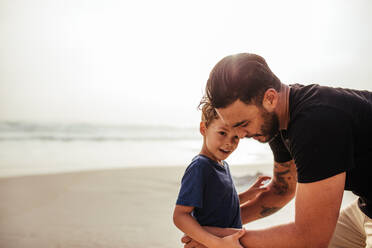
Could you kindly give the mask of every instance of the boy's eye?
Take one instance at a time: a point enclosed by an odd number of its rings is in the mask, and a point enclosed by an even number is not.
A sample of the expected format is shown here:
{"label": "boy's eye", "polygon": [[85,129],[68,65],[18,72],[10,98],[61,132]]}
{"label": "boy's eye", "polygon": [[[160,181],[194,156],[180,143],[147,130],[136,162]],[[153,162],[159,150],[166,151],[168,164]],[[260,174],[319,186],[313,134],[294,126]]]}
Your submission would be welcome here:
{"label": "boy's eye", "polygon": [[246,127],[248,124],[248,122],[246,122],[239,127]]}
{"label": "boy's eye", "polygon": [[226,134],[226,132],[220,131],[219,134],[225,136]]}

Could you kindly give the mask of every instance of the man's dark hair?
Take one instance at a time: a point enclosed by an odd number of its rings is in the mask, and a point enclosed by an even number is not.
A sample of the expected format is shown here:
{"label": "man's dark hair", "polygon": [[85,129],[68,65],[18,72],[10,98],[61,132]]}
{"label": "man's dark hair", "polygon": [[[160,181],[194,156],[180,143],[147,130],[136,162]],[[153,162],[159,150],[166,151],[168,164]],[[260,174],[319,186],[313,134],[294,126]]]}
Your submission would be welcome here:
{"label": "man's dark hair", "polygon": [[255,54],[245,53],[239,53],[241,54],[231,55],[226,57],[219,61],[212,70],[209,76],[206,87],[206,96],[214,108],[223,108],[228,106],[238,99],[247,104],[251,104],[254,103],[260,106],[263,100],[263,96],[267,89],[273,88],[279,92],[281,87],[281,82],[271,71],[266,62],[261,56]]}

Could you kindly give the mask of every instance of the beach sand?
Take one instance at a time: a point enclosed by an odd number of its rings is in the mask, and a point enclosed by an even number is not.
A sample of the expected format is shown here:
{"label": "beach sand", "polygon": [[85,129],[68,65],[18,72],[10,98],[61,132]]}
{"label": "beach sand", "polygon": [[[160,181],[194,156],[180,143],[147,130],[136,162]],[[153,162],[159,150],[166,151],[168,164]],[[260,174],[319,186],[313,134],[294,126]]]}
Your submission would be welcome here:
{"label": "beach sand", "polygon": [[[179,241],[182,235],[180,231],[175,228],[172,221],[172,214],[180,183],[185,167],[151,167],[147,168],[135,168],[82,172],[48,175],[29,176],[0,179],[0,247],[13,248],[59,248],[122,247],[126,248],[149,247],[153,248],[182,247]],[[263,227],[287,222],[293,219],[293,200],[288,206],[271,217],[248,224],[247,228]],[[231,168],[233,173],[240,176],[252,172],[253,167],[236,166]],[[346,201],[349,202],[353,197],[349,195]]]}

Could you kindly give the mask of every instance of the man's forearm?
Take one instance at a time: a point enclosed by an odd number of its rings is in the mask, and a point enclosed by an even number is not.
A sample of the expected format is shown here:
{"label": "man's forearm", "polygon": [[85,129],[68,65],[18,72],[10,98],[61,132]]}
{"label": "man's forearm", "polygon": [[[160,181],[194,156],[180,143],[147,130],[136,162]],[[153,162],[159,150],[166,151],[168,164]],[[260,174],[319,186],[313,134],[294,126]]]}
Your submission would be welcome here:
{"label": "man's forearm", "polygon": [[267,229],[259,230],[247,231],[245,235],[240,239],[240,243],[246,248],[254,247],[255,248],[259,248],[263,247],[265,248],[269,248],[273,247],[277,248],[306,247],[319,247],[315,246],[305,239],[306,235],[298,229],[294,223],[290,223],[282,225],[273,227]]}
{"label": "man's forearm", "polygon": [[257,219],[265,217],[270,215],[278,211],[290,201],[294,197],[291,195],[277,195],[274,190],[270,190],[270,191],[262,193],[258,198],[251,202],[241,205],[241,213],[242,223],[245,224]]}
{"label": "man's forearm", "polygon": [[296,166],[293,160],[287,162],[281,163],[275,162],[273,174],[274,176],[272,181],[268,187],[270,191],[264,192],[261,194],[254,200],[245,204],[241,205],[241,214],[243,225],[251,221],[268,216],[274,213],[280,209],[288,203],[294,196],[296,191],[297,177]]}
{"label": "man's forearm", "polygon": [[281,225],[261,230],[246,231],[245,235],[239,240],[241,244],[244,248],[299,248],[297,247],[306,248],[327,248],[328,246],[333,232],[327,233],[327,231],[325,235],[319,233],[319,229],[323,228],[313,228],[306,226],[300,225],[292,222],[290,223]]}
{"label": "man's forearm", "polygon": [[293,160],[288,162],[282,163],[274,163],[274,176],[272,181],[268,187],[269,191],[261,193],[256,199],[245,204],[241,205],[241,215],[243,224],[247,223],[260,218],[268,216],[276,212],[288,203],[294,197],[296,189],[296,176],[297,176],[294,162]]}
{"label": "man's forearm", "polygon": [[295,221],[290,223],[262,230],[251,231],[247,231],[245,235],[240,240],[245,248],[253,247],[258,248],[263,247],[267,248],[274,247],[278,248],[285,247],[308,247],[327,248],[335,228],[339,214],[340,207],[345,183],[346,173],[344,172],[332,177],[311,183],[299,183],[297,186],[296,198]]}
{"label": "man's forearm", "polygon": [[[326,244],[322,245],[311,243],[317,239],[307,239],[308,235],[298,229],[294,223],[286,224],[269,228],[260,230],[254,230],[246,231],[246,233],[240,240],[241,245],[245,248],[251,248],[249,247],[259,248],[263,247],[265,248],[269,248],[273,247],[278,248],[303,247],[327,247]],[[219,237],[224,237],[232,234],[239,231],[239,229],[228,228],[208,227],[202,227],[207,231]]]}

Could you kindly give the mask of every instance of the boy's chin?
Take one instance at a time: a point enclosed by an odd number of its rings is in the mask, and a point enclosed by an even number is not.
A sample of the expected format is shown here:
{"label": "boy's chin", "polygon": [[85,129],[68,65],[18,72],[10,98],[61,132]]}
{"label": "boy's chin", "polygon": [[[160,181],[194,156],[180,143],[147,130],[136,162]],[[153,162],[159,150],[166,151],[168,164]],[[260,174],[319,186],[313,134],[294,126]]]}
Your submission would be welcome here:
{"label": "boy's chin", "polygon": [[225,154],[222,152],[221,151],[219,156],[215,156],[217,159],[221,161],[222,160],[226,160],[229,156],[231,153],[227,154]]}

